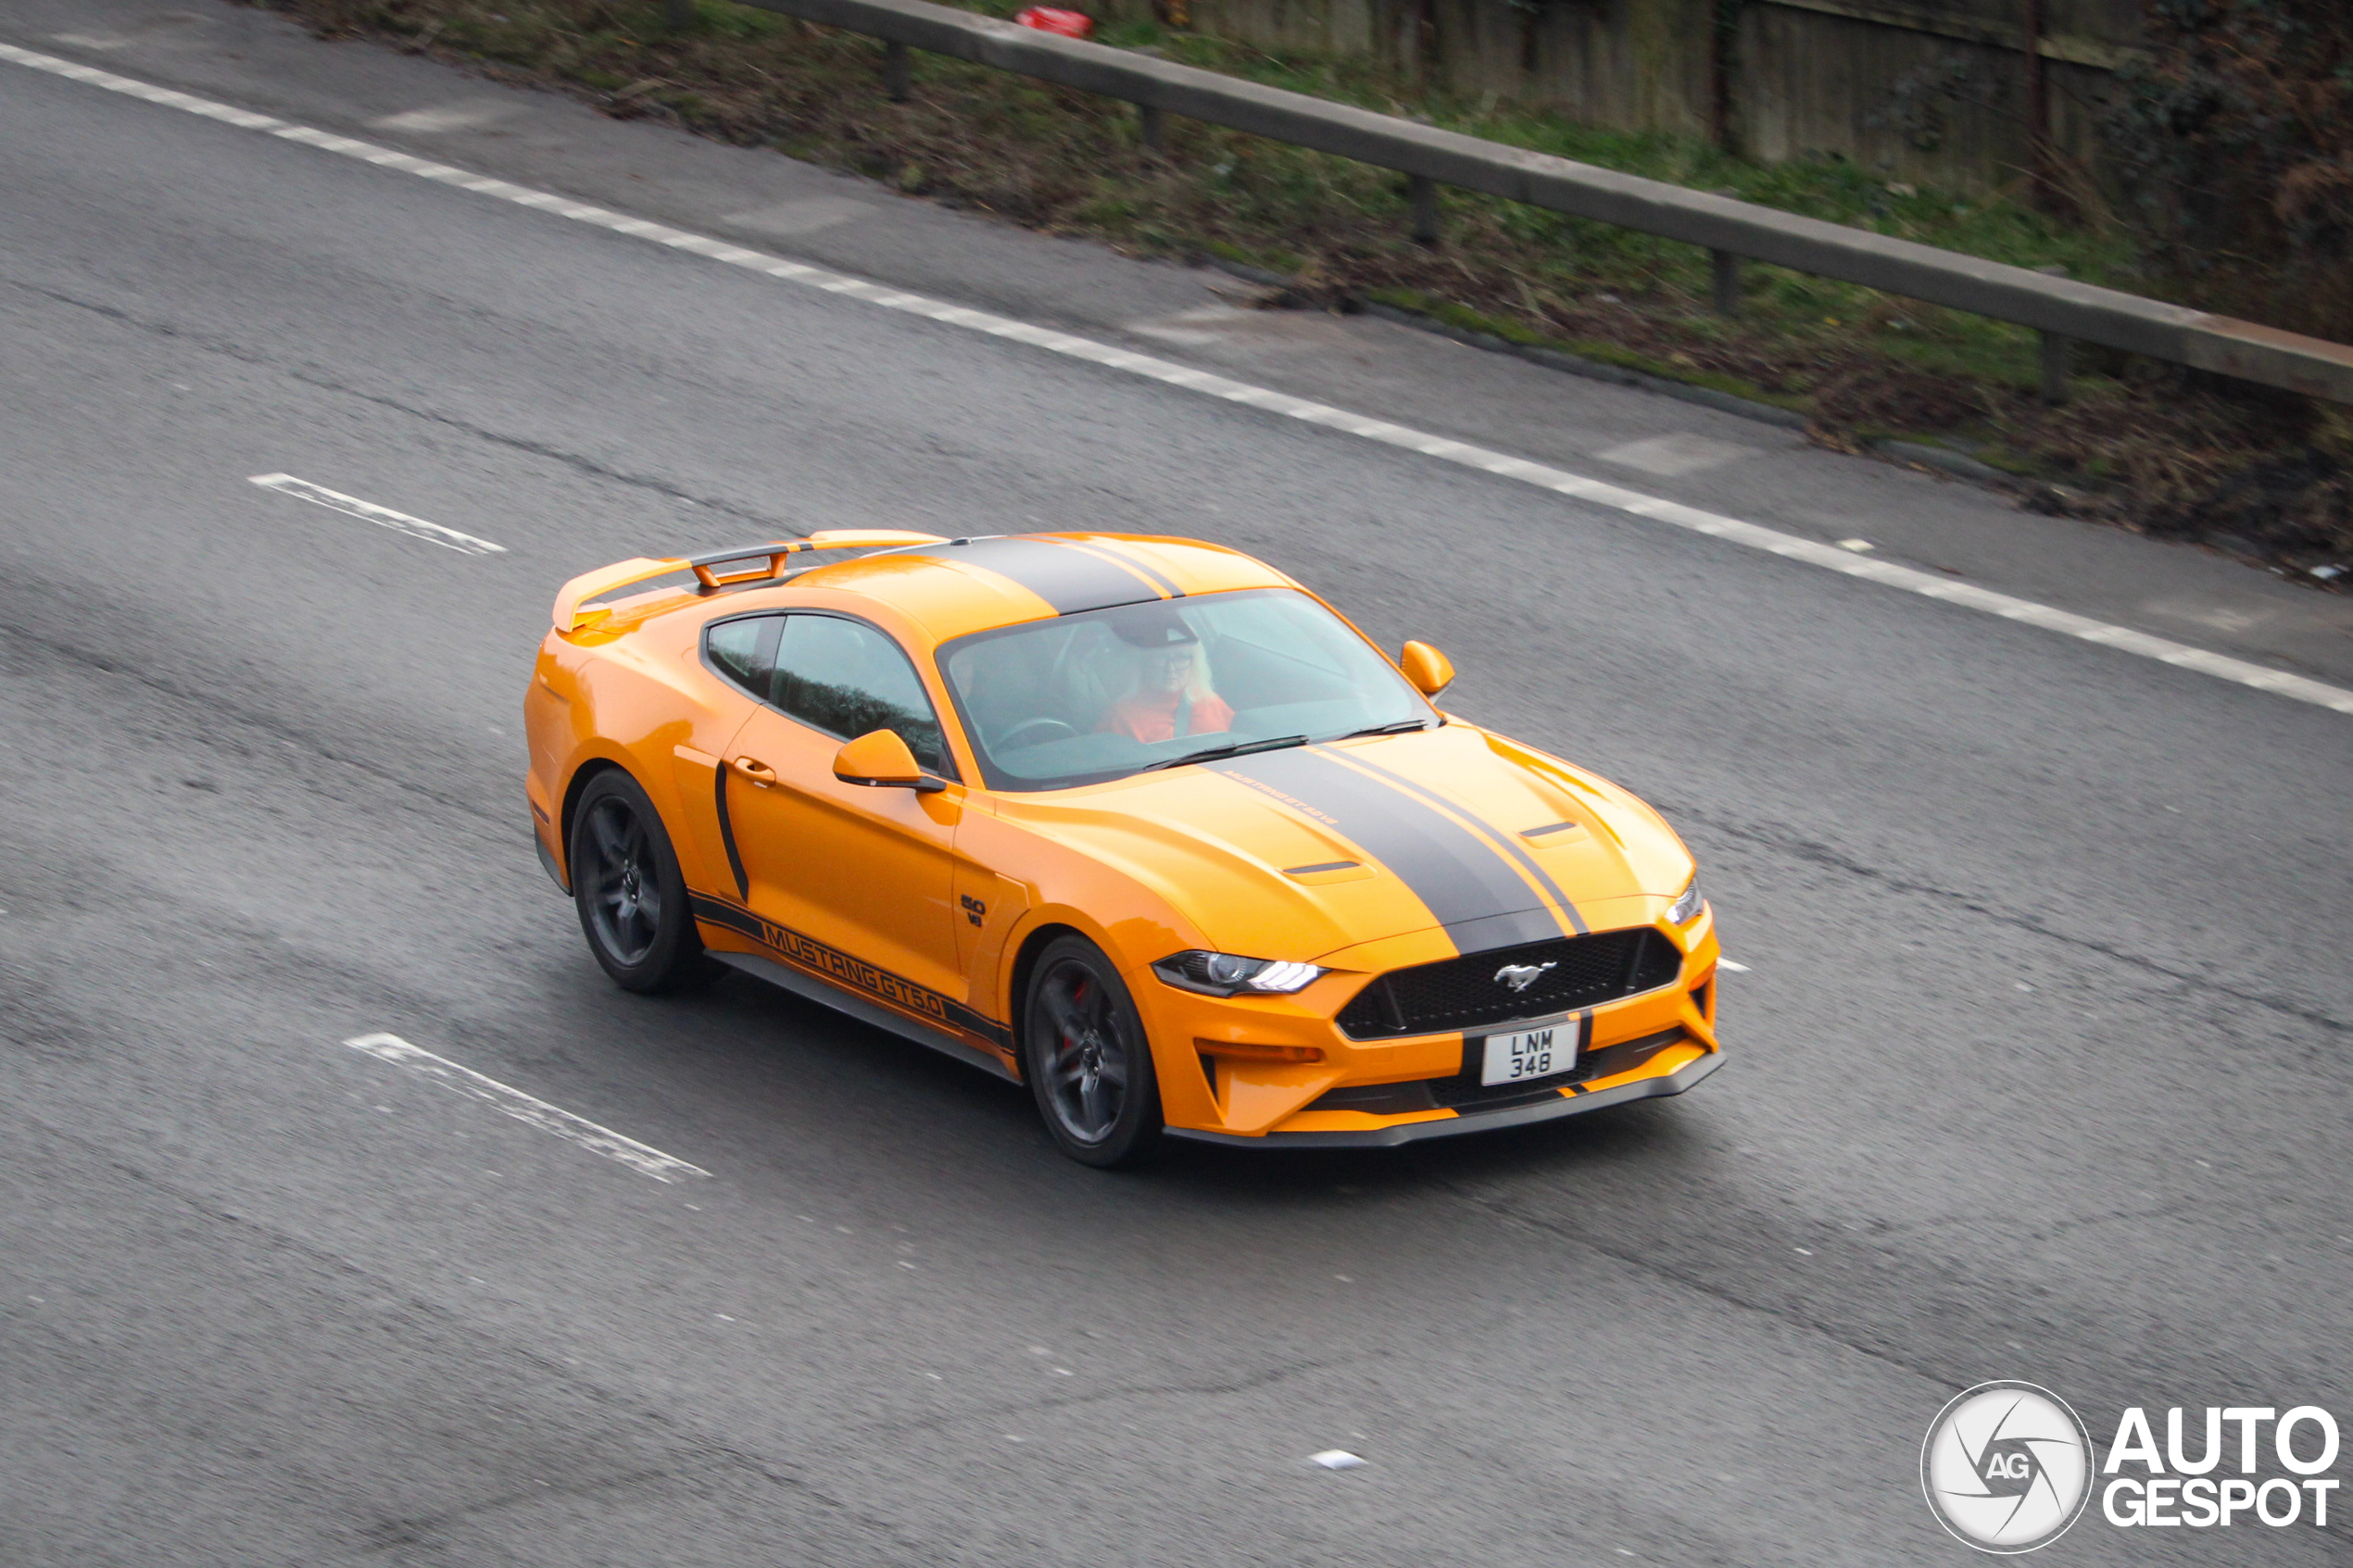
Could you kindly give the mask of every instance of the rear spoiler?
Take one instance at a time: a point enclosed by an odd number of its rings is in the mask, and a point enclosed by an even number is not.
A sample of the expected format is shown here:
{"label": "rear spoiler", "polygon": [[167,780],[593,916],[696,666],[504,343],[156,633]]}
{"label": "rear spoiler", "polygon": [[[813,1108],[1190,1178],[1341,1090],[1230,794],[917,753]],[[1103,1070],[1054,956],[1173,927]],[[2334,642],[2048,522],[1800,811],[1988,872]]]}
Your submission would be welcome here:
{"label": "rear spoiler", "polygon": [[[555,630],[564,636],[597,624],[611,613],[612,606],[598,601],[635,584],[691,571],[702,592],[779,577],[791,556],[812,550],[917,546],[948,542],[943,537],[912,531],[884,530],[833,530],[815,533],[803,539],[774,542],[711,552],[689,558],[636,558],[594,571],[569,581],[555,597],[552,618]],[[713,569],[747,562],[744,570],[724,572]]]}

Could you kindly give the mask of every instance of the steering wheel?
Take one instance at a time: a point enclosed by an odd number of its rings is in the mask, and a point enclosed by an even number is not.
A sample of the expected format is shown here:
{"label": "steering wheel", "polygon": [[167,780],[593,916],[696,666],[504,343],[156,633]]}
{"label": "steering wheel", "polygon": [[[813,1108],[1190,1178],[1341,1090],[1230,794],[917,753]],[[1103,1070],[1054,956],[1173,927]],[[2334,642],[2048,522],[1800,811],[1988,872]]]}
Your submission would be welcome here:
{"label": "steering wheel", "polygon": [[[1042,744],[1049,740],[1077,735],[1076,727],[1059,719],[1049,717],[1038,717],[1021,722],[997,738],[997,747],[1007,751],[1022,749],[1026,746]],[[1020,739],[1033,732],[1045,732],[1027,741]]]}

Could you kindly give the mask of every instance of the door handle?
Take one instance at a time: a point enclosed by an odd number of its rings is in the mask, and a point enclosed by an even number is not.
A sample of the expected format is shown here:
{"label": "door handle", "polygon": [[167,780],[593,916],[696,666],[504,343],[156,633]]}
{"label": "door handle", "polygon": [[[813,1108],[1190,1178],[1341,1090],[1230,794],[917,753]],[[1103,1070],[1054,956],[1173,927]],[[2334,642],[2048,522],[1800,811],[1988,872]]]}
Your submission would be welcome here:
{"label": "door handle", "polygon": [[752,759],[738,757],[731,761],[730,766],[741,777],[759,787],[765,788],[774,785],[778,781],[778,776],[774,770]]}

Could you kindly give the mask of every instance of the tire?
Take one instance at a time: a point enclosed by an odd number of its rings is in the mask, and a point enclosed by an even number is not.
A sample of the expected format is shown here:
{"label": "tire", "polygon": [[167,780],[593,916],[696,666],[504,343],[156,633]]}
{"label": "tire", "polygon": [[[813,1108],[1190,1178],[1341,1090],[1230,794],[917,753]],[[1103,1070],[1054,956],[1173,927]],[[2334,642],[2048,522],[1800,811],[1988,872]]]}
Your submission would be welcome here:
{"label": "tire", "polygon": [[1155,1151],[1164,1125],[1151,1055],[1140,1017],[1114,966],[1101,950],[1083,937],[1064,935],[1048,945],[1031,970],[1023,1012],[1024,1070],[1050,1134],[1065,1155],[1101,1169],[1139,1163]]}
{"label": "tire", "polygon": [[576,910],[590,950],[605,972],[624,989],[642,994],[667,993],[707,977],[712,968],[696,928],[678,859],[651,800],[633,778],[616,768],[598,774],[585,788],[573,813],[569,862]]}

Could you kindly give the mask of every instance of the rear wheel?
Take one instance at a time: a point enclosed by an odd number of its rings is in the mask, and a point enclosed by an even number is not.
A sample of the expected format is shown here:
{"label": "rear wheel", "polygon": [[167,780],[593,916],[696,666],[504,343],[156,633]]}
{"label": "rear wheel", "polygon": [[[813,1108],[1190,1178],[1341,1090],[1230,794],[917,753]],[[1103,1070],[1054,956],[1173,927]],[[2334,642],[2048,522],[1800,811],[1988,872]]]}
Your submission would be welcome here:
{"label": "rear wheel", "polygon": [[1040,954],[1031,972],[1024,1019],[1025,1072],[1051,1136],[1066,1155],[1089,1165],[1110,1167],[1136,1163],[1151,1154],[1164,1125],[1151,1057],[1140,1017],[1111,962],[1093,944],[1076,935],[1058,937]]}
{"label": "rear wheel", "polygon": [[677,858],[649,797],[629,774],[614,769],[599,774],[586,785],[574,811],[569,865],[576,908],[588,946],[602,968],[623,988],[647,994],[669,991],[707,975],[711,966],[697,933]]}

